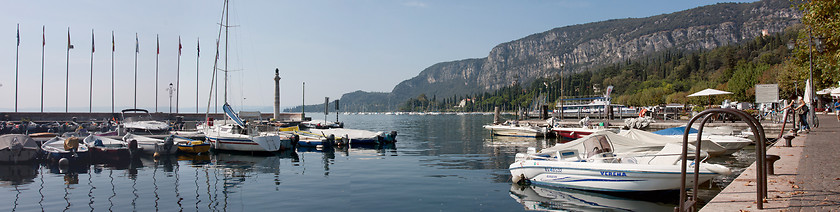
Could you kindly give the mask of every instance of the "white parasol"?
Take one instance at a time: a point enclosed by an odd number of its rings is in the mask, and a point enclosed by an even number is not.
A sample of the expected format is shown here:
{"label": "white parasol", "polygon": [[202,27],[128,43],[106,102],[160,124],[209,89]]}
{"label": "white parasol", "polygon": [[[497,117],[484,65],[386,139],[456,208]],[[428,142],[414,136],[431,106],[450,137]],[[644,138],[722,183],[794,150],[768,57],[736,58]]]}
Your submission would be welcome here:
{"label": "white parasol", "polygon": [[701,90],[703,91],[698,92],[688,95],[688,97],[705,96],[719,95],[728,94],[732,94],[732,92],[723,91],[709,88],[710,89]]}

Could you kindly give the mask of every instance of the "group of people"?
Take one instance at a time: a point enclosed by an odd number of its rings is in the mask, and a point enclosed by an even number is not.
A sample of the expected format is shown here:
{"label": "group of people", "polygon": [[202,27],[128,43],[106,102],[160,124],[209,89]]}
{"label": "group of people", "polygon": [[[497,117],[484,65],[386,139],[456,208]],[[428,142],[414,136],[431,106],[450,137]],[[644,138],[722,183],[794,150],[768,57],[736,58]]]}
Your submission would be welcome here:
{"label": "group of people", "polygon": [[[800,131],[809,132],[811,129],[807,121],[807,116],[811,110],[806,103],[800,95],[797,100],[791,101],[787,106],[783,108],[783,110],[791,108],[794,112],[799,117],[800,123]],[[840,99],[834,101],[830,108],[833,110],[838,121],[840,121]]]}

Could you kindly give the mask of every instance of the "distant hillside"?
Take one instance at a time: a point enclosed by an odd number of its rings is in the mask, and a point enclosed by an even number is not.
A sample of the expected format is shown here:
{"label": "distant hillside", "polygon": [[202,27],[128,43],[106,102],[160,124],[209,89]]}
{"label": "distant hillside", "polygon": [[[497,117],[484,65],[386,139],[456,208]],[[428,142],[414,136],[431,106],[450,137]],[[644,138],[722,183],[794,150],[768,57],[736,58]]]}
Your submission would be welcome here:
{"label": "distant hillside", "polygon": [[438,63],[423,70],[415,77],[401,82],[389,93],[371,93],[359,91],[343,95],[340,103],[351,111],[378,111],[391,110],[408,99],[423,94],[429,96],[448,97],[496,90],[516,83],[527,84],[536,79],[581,72],[617,62],[638,58],[664,50],[677,51],[688,51],[710,49],[749,40],[763,33],[778,33],[790,26],[799,22],[801,15],[787,0],[766,0],[752,3],[722,3],[666,14],[643,18],[618,19],[556,28],[498,45],[491,50],[488,57]]}

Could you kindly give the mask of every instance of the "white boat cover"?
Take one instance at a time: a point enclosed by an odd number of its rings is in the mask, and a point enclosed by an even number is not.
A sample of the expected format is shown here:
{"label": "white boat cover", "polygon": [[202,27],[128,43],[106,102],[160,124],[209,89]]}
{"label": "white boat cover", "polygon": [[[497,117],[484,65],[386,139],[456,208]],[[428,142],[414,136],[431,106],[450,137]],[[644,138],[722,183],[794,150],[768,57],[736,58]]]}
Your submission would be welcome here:
{"label": "white boat cover", "polygon": [[[633,129],[621,131],[618,135],[624,136],[633,139],[651,143],[659,143],[663,144],[672,143],[681,145],[683,141],[679,138],[665,136],[641,130]],[[707,152],[712,155],[723,154],[727,149],[707,139],[703,139],[701,142],[701,149]],[[696,136],[692,137],[689,137],[689,143],[694,143],[696,140]],[[690,144],[690,149],[695,149],[694,145]]]}
{"label": "white boat cover", "polygon": [[8,134],[0,136],[0,149],[10,149],[14,150],[27,149],[33,149],[37,150],[39,147],[37,142],[27,135],[19,134]]}
{"label": "white boat cover", "polygon": [[541,150],[540,153],[549,153],[566,150],[576,150],[581,153],[587,152],[584,146],[584,141],[596,136],[602,135],[606,137],[612,145],[612,152],[621,153],[632,153],[655,152],[661,151],[666,144],[660,143],[655,143],[639,140],[637,140],[626,137],[607,131],[598,131],[585,137],[561,144],[558,144],[552,147]]}

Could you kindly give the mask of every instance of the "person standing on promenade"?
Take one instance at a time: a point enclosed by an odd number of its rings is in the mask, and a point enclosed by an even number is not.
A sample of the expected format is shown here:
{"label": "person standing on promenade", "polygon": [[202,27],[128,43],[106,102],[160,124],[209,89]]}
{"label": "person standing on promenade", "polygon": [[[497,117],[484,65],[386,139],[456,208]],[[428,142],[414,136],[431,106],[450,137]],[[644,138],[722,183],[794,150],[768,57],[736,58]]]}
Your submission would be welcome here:
{"label": "person standing on promenade", "polygon": [[838,121],[840,121],[840,99],[836,99],[833,105],[834,106],[833,109],[837,118]]}
{"label": "person standing on promenade", "polygon": [[794,109],[799,117],[801,126],[800,127],[800,131],[808,132],[810,131],[810,127],[807,122],[807,115],[809,111],[809,107],[806,104],[801,96],[799,98],[798,96],[798,101],[799,105]]}

